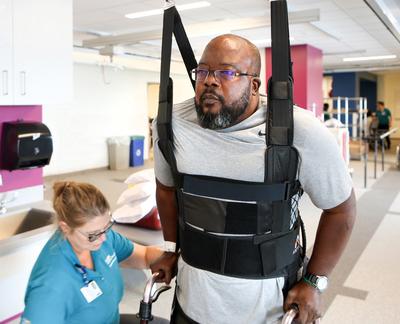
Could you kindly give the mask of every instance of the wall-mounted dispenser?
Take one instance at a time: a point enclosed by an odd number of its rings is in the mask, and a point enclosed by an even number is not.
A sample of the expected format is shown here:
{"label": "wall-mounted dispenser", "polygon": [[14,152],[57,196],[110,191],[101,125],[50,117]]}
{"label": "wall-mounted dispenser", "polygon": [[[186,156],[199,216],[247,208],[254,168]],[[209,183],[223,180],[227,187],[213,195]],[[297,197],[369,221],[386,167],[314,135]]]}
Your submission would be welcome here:
{"label": "wall-mounted dispenser", "polygon": [[24,169],[44,166],[49,164],[53,150],[52,139],[51,134],[47,126],[39,122],[15,121],[17,122],[7,122],[3,124],[1,162],[1,169],[9,170]]}

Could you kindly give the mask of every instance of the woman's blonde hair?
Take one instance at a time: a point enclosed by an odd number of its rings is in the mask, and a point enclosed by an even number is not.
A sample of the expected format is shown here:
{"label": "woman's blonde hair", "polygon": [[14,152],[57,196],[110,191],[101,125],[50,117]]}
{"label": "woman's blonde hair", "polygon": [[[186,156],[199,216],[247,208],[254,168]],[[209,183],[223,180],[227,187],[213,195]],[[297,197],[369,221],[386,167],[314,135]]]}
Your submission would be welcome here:
{"label": "woman's blonde hair", "polygon": [[82,226],[95,217],[103,215],[110,210],[109,203],[99,189],[88,183],[83,183],[68,181],[62,181],[54,183],[53,187],[54,192],[53,207],[57,214],[57,222],[63,221],[70,227],[74,229]]}

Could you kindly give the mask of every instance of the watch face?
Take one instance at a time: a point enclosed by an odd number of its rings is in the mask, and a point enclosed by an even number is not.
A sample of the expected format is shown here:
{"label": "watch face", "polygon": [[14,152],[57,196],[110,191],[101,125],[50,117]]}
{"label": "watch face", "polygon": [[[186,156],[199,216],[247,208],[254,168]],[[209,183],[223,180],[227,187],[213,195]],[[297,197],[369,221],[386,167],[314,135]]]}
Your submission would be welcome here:
{"label": "watch face", "polygon": [[318,276],[317,282],[317,286],[320,291],[322,291],[326,289],[328,285],[328,279],[326,277],[322,276],[320,276],[319,278]]}

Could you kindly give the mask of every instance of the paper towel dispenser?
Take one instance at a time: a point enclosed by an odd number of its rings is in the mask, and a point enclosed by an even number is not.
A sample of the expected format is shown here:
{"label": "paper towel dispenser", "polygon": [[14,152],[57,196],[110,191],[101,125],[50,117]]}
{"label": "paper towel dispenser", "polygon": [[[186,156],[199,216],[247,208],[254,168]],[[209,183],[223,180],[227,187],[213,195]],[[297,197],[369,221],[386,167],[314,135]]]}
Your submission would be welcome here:
{"label": "paper towel dispenser", "polygon": [[1,168],[7,170],[25,169],[44,166],[49,164],[53,150],[52,139],[51,134],[47,126],[39,122],[15,121],[17,122],[7,122],[3,124],[2,141]]}

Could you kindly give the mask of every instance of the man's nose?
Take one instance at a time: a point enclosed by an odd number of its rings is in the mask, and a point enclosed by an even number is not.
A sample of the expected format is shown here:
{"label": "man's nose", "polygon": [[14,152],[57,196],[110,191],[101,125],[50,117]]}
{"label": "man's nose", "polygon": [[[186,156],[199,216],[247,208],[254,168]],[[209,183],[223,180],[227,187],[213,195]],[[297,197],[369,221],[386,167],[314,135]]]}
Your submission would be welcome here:
{"label": "man's nose", "polygon": [[220,83],[215,74],[215,71],[209,71],[208,75],[207,76],[204,81],[204,84],[207,86],[219,86]]}

